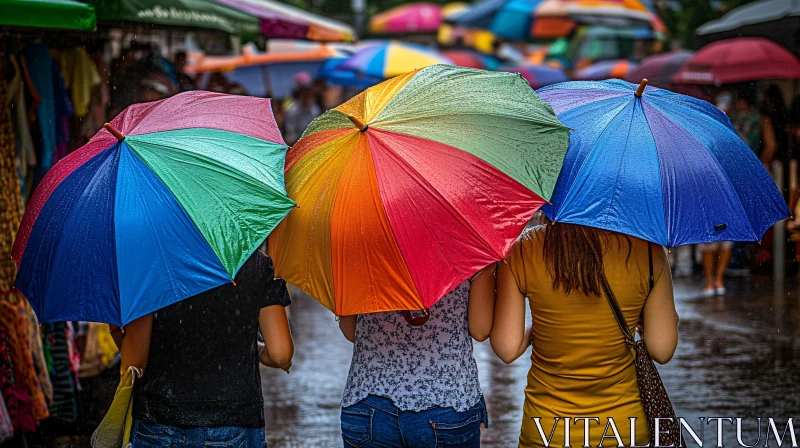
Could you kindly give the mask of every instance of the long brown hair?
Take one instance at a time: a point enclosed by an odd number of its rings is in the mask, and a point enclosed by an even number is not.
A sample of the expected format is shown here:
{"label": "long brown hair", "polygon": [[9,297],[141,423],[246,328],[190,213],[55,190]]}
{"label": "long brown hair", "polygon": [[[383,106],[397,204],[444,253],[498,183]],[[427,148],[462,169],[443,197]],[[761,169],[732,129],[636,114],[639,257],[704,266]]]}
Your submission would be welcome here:
{"label": "long brown hair", "polygon": [[604,254],[611,238],[615,239],[621,244],[620,239],[624,238],[628,244],[628,258],[630,257],[632,243],[628,236],[580,225],[562,223],[552,224],[548,222],[544,237],[543,248],[543,255],[546,268],[552,279],[554,289],[562,289],[566,295],[575,290],[587,296],[601,296],[608,283],[604,267]]}

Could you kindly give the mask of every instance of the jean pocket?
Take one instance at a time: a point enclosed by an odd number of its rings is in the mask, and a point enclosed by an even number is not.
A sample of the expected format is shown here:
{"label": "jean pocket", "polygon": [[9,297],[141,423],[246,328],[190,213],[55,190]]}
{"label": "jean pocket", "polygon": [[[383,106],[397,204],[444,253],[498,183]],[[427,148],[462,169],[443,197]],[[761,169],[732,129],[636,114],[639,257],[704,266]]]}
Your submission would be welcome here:
{"label": "jean pocket", "polygon": [[[231,427],[219,427],[215,428],[207,428],[203,446],[209,448],[249,448],[247,434],[249,428]],[[252,447],[259,448],[261,447]]]}
{"label": "jean pocket", "polygon": [[472,413],[469,417],[464,418],[463,415],[457,415],[462,418],[455,422],[449,421],[431,422],[433,426],[437,448],[452,447],[462,447],[467,448],[480,446],[480,418],[476,413]]}
{"label": "jean pocket", "polygon": [[349,407],[341,410],[341,424],[342,438],[347,445],[357,448],[362,447],[372,441],[372,422],[374,414],[374,410]]}
{"label": "jean pocket", "polygon": [[168,426],[148,423],[139,421],[135,426],[135,432],[131,438],[130,444],[132,448],[162,448],[170,446],[173,438],[172,428]]}

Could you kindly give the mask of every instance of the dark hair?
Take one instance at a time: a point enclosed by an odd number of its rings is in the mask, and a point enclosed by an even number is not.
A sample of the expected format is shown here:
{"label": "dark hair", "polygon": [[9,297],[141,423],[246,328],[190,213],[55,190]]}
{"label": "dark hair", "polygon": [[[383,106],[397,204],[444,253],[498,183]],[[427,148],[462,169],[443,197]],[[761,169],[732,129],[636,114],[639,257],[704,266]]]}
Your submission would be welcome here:
{"label": "dark hair", "polygon": [[547,225],[544,236],[543,253],[546,269],[552,280],[554,289],[562,289],[566,295],[575,290],[587,296],[601,296],[608,283],[604,267],[604,253],[611,239],[616,239],[620,245],[623,237],[628,244],[628,259],[632,249],[632,242],[628,236],[586,226],[562,223]]}

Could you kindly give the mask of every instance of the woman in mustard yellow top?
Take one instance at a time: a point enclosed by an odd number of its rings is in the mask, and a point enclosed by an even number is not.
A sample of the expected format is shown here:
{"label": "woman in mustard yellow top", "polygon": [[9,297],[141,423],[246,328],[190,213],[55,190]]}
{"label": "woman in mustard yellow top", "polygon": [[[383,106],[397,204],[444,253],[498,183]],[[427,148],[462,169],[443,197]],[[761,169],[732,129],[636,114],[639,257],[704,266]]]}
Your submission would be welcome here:
{"label": "woman in mustard yellow top", "polygon": [[[504,362],[509,363],[520,357],[532,342],[532,364],[529,372],[519,447],[529,447],[560,446],[598,446],[605,433],[604,446],[631,446],[631,418],[635,418],[635,442],[639,445],[648,444],[649,432],[638,389],[632,350],[628,349],[602,288],[603,282],[609,282],[632,333],[639,324],[652,359],[662,364],[670,360],[676,348],[678,319],[674,304],[671,278],[665,250],[655,245],[652,252],[654,287],[650,290],[647,242],[636,238],[583,226],[558,223],[530,229],[519,238],[498,270],[494,325],[491,332],[491,346]],[[525,328],[525,296],[529,300],[532,316],[532,327]],[[570,442],[566,443],[565,426]]]}

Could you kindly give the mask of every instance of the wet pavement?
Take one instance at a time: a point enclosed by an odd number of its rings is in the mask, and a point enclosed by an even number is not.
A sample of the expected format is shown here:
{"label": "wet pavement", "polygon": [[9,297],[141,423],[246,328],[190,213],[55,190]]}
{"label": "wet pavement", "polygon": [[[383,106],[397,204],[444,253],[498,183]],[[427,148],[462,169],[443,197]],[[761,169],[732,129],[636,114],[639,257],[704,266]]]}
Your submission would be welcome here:
{"label": "wet pavement", "polygon": [[[699,433],[698,417],[774,417],[781,430],[790,416],[800,421],[800,284],[795,280],[776,285],[768,278],[729,279],[729,292],[726,298],[699,298],[699,280],[676,279],[676,304],[681,318],[679,347],[673,360],[659,370],[678,414],[686,418]],[[292,311],[292,324],[296,353],[291,374],[263,367],[262,375],[265,400],[268,442],[270,447],[341,447],[339,427],[339,402],[349,368],[352,346],[342,336],[332,314],[312,299],[296,293]],[[516,443],[522,417],[521,413],[529,356],[525,356],[508,366],[495,357],[488,343],[475,343],[475,354],[489,411],[490,425],[483,433],[483,447],[514,447]],[[744,442],[753,443],[758,436],[754,419],[745,420]],[[705,428],[705,446],[716,444],[716,428],[712,425]],[[735,441],[735,430],[725,429],[729,442]],[[795,431],[800,437],[800,424],[795,423]]]}

